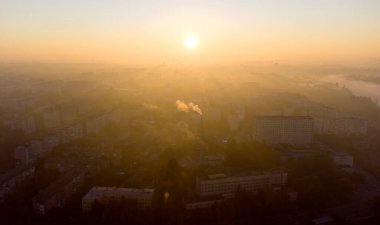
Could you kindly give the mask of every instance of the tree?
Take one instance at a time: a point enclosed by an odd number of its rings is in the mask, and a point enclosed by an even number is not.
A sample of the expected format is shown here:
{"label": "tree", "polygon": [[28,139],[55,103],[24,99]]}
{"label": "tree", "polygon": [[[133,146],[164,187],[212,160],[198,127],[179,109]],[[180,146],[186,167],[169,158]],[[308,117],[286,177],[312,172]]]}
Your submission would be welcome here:
{"label": "tree", "polygon": [[345,172],[335,165],[330,156],[323,154],[321,154],[316,156],[290,161],[288,166],[289,170],[289,185],[299,192],[299,200],[301,207],[314,211],[322,208],[326,206],[333,205],[347,200],[352,192],[353,188],[352,181],[350,175]]}

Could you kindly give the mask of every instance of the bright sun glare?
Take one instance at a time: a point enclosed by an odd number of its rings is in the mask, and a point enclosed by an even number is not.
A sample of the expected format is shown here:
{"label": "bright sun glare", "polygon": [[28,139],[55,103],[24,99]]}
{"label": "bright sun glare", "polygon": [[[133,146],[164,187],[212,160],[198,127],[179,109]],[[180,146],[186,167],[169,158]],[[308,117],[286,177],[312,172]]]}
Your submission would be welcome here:
{"label": "bright sun glare", "polygon": [[193,35],[190,35],[186,37],[185,40],[185,46],[189,49],[193,49],[197,47],[198,43],[197,37]]}

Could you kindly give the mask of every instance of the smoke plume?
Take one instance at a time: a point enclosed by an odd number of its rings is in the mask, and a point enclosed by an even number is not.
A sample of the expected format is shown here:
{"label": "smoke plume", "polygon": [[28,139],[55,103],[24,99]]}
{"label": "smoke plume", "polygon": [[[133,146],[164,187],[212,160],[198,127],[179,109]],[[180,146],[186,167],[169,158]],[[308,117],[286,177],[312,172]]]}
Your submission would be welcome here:
{"label": "smoke plume", "polygon": [[189,109],[188,105],[184,102],[180,100],[177,100],[176,103],[177,109],[178,111],[187,112],[189,111]]}
{"label": "smoke plume", "polygon": [[177,100],[176,103],[177,109],[178,111],[187,112],[192,111],[198,113],[200,115],[202,115],[202,111],[199,106],[191,102],[189,103],[183,102],[185,101]]}
{"label": "smoke plume", "polygon": [[193,111],[199,114],[200,115],[202,115],[202,112],[199,106],[194,104],[191,102],[188,104],[189,106],[192,110]]}

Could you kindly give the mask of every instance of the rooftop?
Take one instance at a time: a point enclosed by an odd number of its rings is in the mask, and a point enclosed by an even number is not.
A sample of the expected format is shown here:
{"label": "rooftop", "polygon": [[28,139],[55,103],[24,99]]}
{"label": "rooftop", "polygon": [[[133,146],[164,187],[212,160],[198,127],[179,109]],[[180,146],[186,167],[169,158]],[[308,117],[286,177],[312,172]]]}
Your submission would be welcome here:
{"label": "rooftop", "polygon": [[270,174],[285,173],[286,171],[282,169],[275,169],[277,170],[263,171],[252,171],[244,172],[236,174],[228,174],[230,175],[222,174],[211,174],[204,176],[203,176],[198,177],[204,180],[215,180],[220,179],[245,177],[258,176],[266,175]]}
{"label": "rooftop", "polygon": [[206,176],[210,179],[227,178],[225,177],[228,177],[224,174],[213,174]]}
{"label": "rooftop", "polygon": [[2,184],[15,177],[25,172],[26,172],[31,169],[34,169],[34,166],[30,166],[28,167],[16,168],[8,171],[0,176],[0,184]]}
{"label": "rooftop", "polygon": [[210,196],[201,196],[203,197],[197,196],[193,196],[195,197],[185,199],[185,203],[187,204],[196,203],[204,202],[213,201],[223,200],[224,199],[222,195],[212,195]]}
{"label": "rooftop", "polygon": [[52,183],[46,188],[40,191],[33,199],[40,203],[41,203],[55,195],[55,194],[63,192],[65,187],[68,183],[70,183],[76,178],[80,176],[81,176],[79,172],[74,170],[73,170],[61,176],[59,179]]}
{"label": "rooftop", "polygon": [[311,120],[314,119],[310,116],[290,116],[274,115],[255,115],[254,118],[261,119],[304,119]]}
{"label": "rooftop", "polygon": [[154,189],[143,188],[143,189],[132,188],[128,188],[108,187],[94,187],[82,198],[93,198],[98,195],[105,195],[109,194],[116,195],[136,195],[134,196],[143,195],[153,195],[154,191]]}

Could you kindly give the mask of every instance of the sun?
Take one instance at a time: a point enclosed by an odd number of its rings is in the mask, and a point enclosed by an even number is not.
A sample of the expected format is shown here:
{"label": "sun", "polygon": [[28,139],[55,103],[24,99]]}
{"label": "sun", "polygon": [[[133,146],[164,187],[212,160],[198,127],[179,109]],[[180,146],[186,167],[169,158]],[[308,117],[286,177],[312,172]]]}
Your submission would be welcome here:
{"label": "sun", "polygon": [[189,49],[193,49],[197,47],[198,44],[198,40],[196,36],[194,35],[190,35],[186,37],[184,41],[185,46]]}

